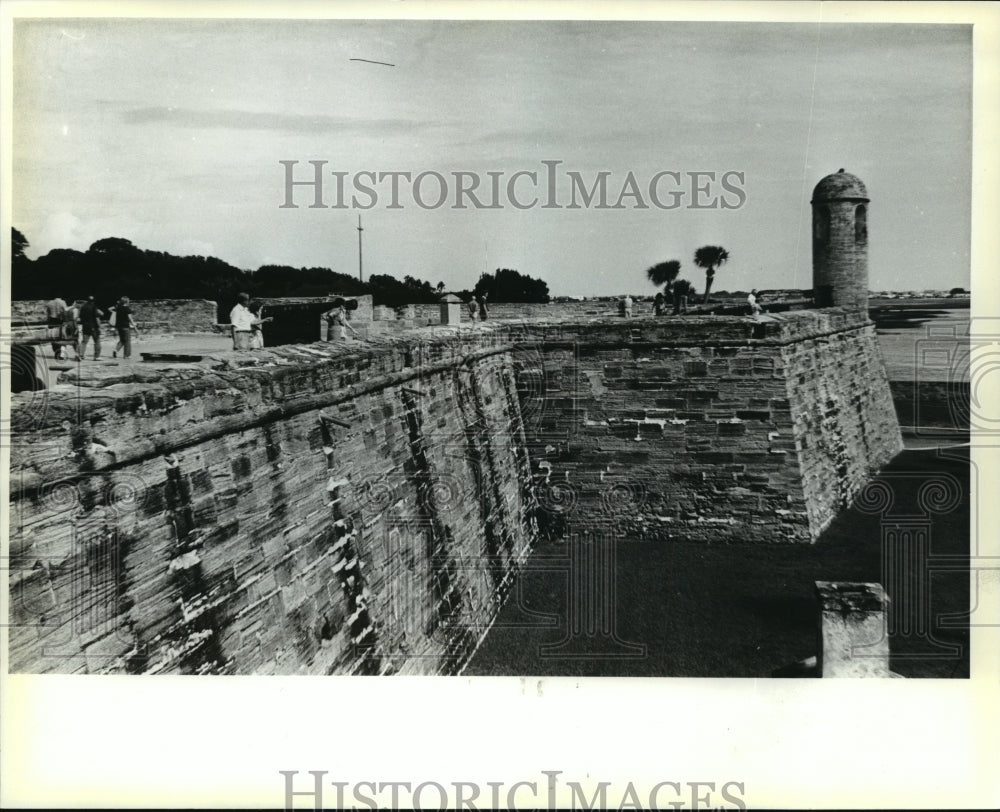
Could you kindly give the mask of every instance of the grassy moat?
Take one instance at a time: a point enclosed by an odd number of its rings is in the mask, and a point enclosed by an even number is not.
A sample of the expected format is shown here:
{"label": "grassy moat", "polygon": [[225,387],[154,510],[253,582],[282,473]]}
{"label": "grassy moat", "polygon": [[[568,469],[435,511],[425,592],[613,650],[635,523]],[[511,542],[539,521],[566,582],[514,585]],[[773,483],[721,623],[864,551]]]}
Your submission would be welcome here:
{"label": "grassy moat", "polygon": [[[812,587],[816,580],[884,582],[882,558],[883,522],[891,524],[897,516],[919,514],[918,492],[922,484],[943,479],[960,484],[958,503],[950,512],[930,514],[929,562],[923,577],[929,578],[929,635],[890,635],[891,669],[906,677],[960,678],[969,676],[969,632],[961,614],[969,608],[968,572],[935,570],[933,558],[969,556],[969,455],[966,447],[948,449],[902,451],[877,478],[891,487],[895,502],[886,518],[853,507],[840,515],[815,545],[732,545],[618,540],[614,542],[616,595],[612,624],[618,639],[583,633],[555,652],[546,650],[567,636],[569,596],[566,542],[540,545],[522,575],[520,585],[464,673],[472,675],[768,677],[784,667],[817,653],[817,605]],[[890,599],[901,607],[903,599],[887,584]],[[646,647],[641,655],[634,646]]]}

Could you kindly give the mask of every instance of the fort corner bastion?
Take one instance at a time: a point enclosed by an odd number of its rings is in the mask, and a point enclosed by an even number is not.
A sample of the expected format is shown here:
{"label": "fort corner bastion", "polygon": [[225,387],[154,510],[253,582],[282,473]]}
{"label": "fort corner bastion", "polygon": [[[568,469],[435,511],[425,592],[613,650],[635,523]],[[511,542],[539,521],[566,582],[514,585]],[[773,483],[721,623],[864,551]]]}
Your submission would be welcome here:
{"label": "fort corner bastion", "polygon": [[828,307],[757,316],[523,318],[420,328],[359,342],[286,345],[250,353],[218,352],[190,360],[71,372],[53,389],[13,395],[11,466],[10,670],[15,672],[315,674],[452,673],[461,670],[483,638],[540,536],[571,539],[598,532],[650,543],[729,542],[734,556],[751,543],[812,543],[877,470],[901,450],[900,433],[873,328],[858,292],[867,289],[867,228],[857,226],[864,186],[839,174],[821,181],[814,196],[814,280]]}

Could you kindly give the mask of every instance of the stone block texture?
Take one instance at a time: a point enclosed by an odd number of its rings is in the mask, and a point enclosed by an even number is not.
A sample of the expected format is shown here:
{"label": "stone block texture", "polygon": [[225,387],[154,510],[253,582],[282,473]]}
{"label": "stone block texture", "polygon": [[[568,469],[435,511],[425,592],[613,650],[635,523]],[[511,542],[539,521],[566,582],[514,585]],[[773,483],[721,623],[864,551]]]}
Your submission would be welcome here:
{"label": "stone block texture", "polygon": [[902,450],[899,429],[871,323],[858,324],[855,312],[834,309],[779,314],[762,321],[705,317],[667,323],[540,326],[534,357],[515,354],[529,455],[533,462],[542,528],[560,536],[572,526],[604,524],[631,538],[679,538],[744,542],[814,541],[878,468]]}
{"label": "stone block texture", "polygon": [[[130,304],[134,319],[140,328],[167,333],[212,333],[217,322],[217,306],[215,302],[207,300],[177,299],[165,299],[163,300],[132,300]],[[45,300],[23,300],[11,302],[12,319],[14,326],[27,322],[45,322]],[[98,302],[99,306],[106,310],[114,304],[113,302]]]}

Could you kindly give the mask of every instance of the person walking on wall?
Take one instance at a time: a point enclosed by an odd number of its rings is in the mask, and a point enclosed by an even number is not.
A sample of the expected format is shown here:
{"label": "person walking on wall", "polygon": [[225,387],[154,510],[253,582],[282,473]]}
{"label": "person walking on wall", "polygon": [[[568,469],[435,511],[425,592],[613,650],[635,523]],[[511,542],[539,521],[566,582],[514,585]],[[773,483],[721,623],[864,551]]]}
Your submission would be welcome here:
{"label": "person walking on wall", "polygon": [[471,296],[466,304],[468,309],[470,320],[471,322],[475,323],[477,314],[478,306],[475,296]]}
{"label": "person walking on wall", "polygon": [[67,306],[64,300],[57,296],[46,302],[45,306],[48,337],[52,339],[52,347],[55,360],[63,360],[62,345],[59,341],[64,338],[63,329],[64,318]]}
{"label": "person walking on wall", "polygon": [[79,300],[74,300],[73,304],[68,306],[64,313],[64,318],[61,330],[64,339],[71,341],[77,361],[81,359],[79,343],[80,339],[80,321],[79,314],[83,301]]}
{"label": "person walking on wall", "polygon": [[663,315],[664,311],[665,296],[662,291],[661,291],[656,294],[653,301],[654,311],[654,315],[658,317]]}
{"label": "person walking on wall", "polygon": [[104,317],[104,312],[97,307],[93,296],[89,296],[80,309],[79,318],[82,336],[80,344],[79,354],[81,358],[85,357],[88,340],[92,338],[94,343],[94,360],[100,360],[101,347],[100,332],[101,332],[100,319]]}
{"label": "person walking on wall", "polygon": [[752,315],[759,315],[764,312],[758,301],[757,289],[753,289],[747,297],[747,301]]}
{"label": "person walking on wall", "polygon": [[480,320],[483,321],[487,320],[488,316],[487,303],[488,295],[488,291],[484,290],[475,297],[478,305],[479,315]]}
{"label": "person walking on wall", "polygon": [[138,329],[132,315],[129,297],[123,296],[112,311],[110,323],[116,330],[118,337],[118,342],[113,352],[113,357],[118,357],[118,353],[122,351],[122,357],[128,360],[131,356],[132,331]]}
{"label": "person walking on wall", "polygon": [[626,294],[622,301],[622,309],[623,315],[627,318],[631,318],[632,314],[633,301],[630,295]]}
{"label": "person walking on wall", "polygon": [[250,340],[254,318],[247,306],[250,300],[249,294],[239,293],[237,297],[237,303],[230,312],[230,319],[232,330],[234,350],[243,351],[250,349]]}
{"label": "person walking on wall", "polygon": [[342,300],[336,300],[333,308],[324,314],[327,324],[327,341],[345,341],[347,337],[346,332],[349,328],[354,336],[358,336],[357,332],[350,324],[347,318],[345,309]]}

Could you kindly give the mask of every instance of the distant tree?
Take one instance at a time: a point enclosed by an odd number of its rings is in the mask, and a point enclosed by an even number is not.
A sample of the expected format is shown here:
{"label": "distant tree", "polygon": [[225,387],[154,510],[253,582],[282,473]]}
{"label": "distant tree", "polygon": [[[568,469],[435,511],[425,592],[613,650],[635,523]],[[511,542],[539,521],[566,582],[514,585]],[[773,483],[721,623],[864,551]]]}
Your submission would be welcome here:
{"label": "distant tree", "polygon": [[692,296],[696,295],[696,287],[689,281],[685,279],[679,279],[674,284],[674,288],[675,292],[681,292],[685,295]]}
{"label": "distant tree", "polygon": [[131,253],[139,251],[130,240],[122,238],[109,237],[95,241],[89,248],[87,253],[96,254],[112,254]]}
{"label": "distant tree", "polygon": [[958,295],[966,295],[967,291],[961,287],[954,287],[949,292],[949,296],[954,297]]}
{"label": "distant tree", "polygon": [[531,303],[546,303],[550,300],[548,286],[544,281],[521,273],[512,269],[497,269],[493,274],[483,273],[472,292],[477,296],[485,292],[490,302]]}
{"label": "distant tree", "polygon": [[12,260],[25,259],[25,250],[29,247],[29,243],[25,236],[16,228],[12,228]]}
{"label": "distant tree", "polygon": [[[48,280],[39,280],[35,271],[33,262],[24,254],[29,245],[28,241],[18,229],[11,228],[11,245],[12,251],[10,288],[12,297],[18,298],[18,294],[29,294],[24,298],[50,298],[53,294],[48,288]],[[37,297],[33,295],[36,290],[41,294]]]}
{"label": "distant tree", "polygon": [[646,274],[649,281],[655,286],[664,286],[668,291],[678,275],[682,264],[677,260],[668,260],[670,261],[661,262],[647,269]]}
{"label": "distant tree", "polygon": [[410,304],[420,304],[435,303],[439,300],[437,293],[430,283],[406,274],[402,282],[391,275],[371,275],[367,285],[375,303],[395,307]]}
{"label": "distant tree", "polygon": [[257,297],[321,297],[333,293],[348,295],[356,295],[368,292],[368,286],[360,282],[352,275],[338,273],[323,267],[300,268],[278,265],[263,265],[251,275],[250,292]]}
{"label": "distant tree", "polygon": [[13,299],[48,299],[57,293],[68,299],[94,295],[100,306],[107,307],[120,296],[127,295],[135,300],[169,298],[197,298],[215,300],[221,316],[228,314],[241,291],[257,297],[307,297],[337,294],[348,296],[371,294],[376,304],[399,305],[438,302],[443,283],[435,285],[408,275],[401,281],[390,275],[375,275],[363,283],[354,276],[321,267],[299,268],[281,265],[265,265],[252,272],[235,267],[216,257],[176,256],[164,252],[141,249],[125,238],[111,237],[96,240],[85,253],[70,249],[55,249],[33,261],[23,255],[28,242],[17,229],[12,229],[12,255],[11,294]]}
{"label": "distant tree", "polygon": [[715,268],[725,263],[729,258],[729,254],[727,250],[720,246],[704,246],[696,250],[694,257],[694,263],[699,267],[705,269],[706,273],[706,288],[704,298],[704,304],[708,302],[710,292],[715,274]]}

